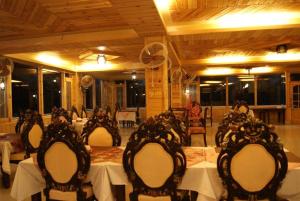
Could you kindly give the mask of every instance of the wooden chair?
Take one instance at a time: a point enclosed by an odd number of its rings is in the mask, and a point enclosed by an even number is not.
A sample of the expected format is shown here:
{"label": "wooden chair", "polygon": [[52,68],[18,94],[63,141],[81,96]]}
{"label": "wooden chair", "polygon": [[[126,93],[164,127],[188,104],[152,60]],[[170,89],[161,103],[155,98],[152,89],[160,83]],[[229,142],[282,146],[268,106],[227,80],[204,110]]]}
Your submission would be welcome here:
{"label": "wooden chair", "polygon": [[206,135],[206,119],[205,121],[207,114],[207,109],[206,111],[205,109],[203,118],[199,117],[188,117],[189,123],[188,128],[189,144],[190,146],[191,144],[191,139],[192,135],[199,134],[199,135],[203,135],[204,145],[207,146]]}
{"label": "wooden chair", "polygon": [[213,117],[212,116],[212,106],[208,107],[210,108],[206,107],[205,108],[206,111],[207,109],[206,114],[207,114],[205,120],[210,120],[210,124],[212,128]]}
{"label": "wooden chair", "polygon": [[219,175],[223,181],[227,191],[221,200],[225,200],[232,201],[236,198],[240,200],[257,200],[268,199],[272,201],[278,200],[276,194],[282,181],[285,177],[287,170],[287,158],[284,152],[282,145],[278,143],[278,138],[276,134],[269,130],[269,127],[265,124],[261,122],[247,122],[238,127],[238,131],[230,134],[227,146],[222,148],[221,152],[218,157],[217,164]]}
{"label": "wooden chair", "polygon": [[71,111],[70,118],[71,116],[72,120],[75,120],[80,117],[77,109],[75,106],[72,106]]}
{"label": "wooden chair", "polygon": [[219,126],[217,132],[215,136],[215,143],[217,147],[220,147],[224,141],[226,142],[230,133],[236,131],[237,127],[247,121],[247,115],[243,113],[233,112],[229,112],[231,113],[226,114]]}
{"label": "wooden chair", "polygon": [[80,117],[83,118],[88,118],[87,112],[85,107],[82,105],[81,113]]}
{"label": "wooden chair", "polygon": [[29,158],[31,155],[32,154],[36,153],[40,145],[40,143],[42,139],[44,136],[44,125],[43,121],[41,117],[38,113],[34,113],[36,114],[33,114],[27,125],[24,128],[22,134],[21,132],[21,137],[25,150],[25,154],[24,158]]}
{"label": "wooden chair", "polygon": [[64,123],[66,122],[70,124],[72,123],[72,119],[69,115],[67,111],[63,108],[59,108],[57,109],[52,111],[51,116],[51,123],[55,124]]}
{"label": "wooden chair", "polygon": [[238,101],[234,106],[233,108],[235,112],[247,114],[248,115],[250,109],[248,105],[245,101]]}
{"label": "wooden chair", "polygon": [[184,124],[187,129],[188,125],[188,110],[185,108],[169,108],[169,110],[176,118],[177,119],[184,123]]}
{"label": "wooden chair", "polygon": [[88,121],[83,129],[83,131],[82,135],[85,143],[91,146],[102,146],[106,147],[115,146],[120,146],[121,142],[121,137],[120,137],[118,129],[112,120],[111,121],[107,115],[102,115],[104,116],[95,116],[89,120]]}
{"label": "wooden chair", "polygon": [[181,179],[185,172],[186,166],[186,159],[180,144],[176,142],[174,134],[164,127],[161,122],[150,119],[145,123],[141,124],[138,130],[132,134],[124,152],[123,159],[123,166],[130,182],[132,183],[133,189],[129,196],[131,201],[144,201],[148,200],[163,201],[176,201],[180,200],[177,194],[177,185],[180,183]]}
{"label": "wooden chair", "polygon": [[65,122],[60,124],[52,124],[48,126],[47,137],[42,142],[39,150],[37,156],[38,165],[46,182],[46,188],[43,190],[47,200],[62,200],[75,201],[92,200],[94,199],[92,186],[87,184],[82,184],[90,168],[90,156],[85,148],[84,144],[78,136],[76,132],[70,128],[70,125]]}
{"label": "wooden chair", "polygon": [[160,121],[167,129],[173,133],[175,137],[179,144],[184,145],[182,146],[188,145],[188,136],[185,130],[184,122],[178,119],[177,120],[175,116],[171,111],[167,111],[158,115],[155,119],[158,121]]}

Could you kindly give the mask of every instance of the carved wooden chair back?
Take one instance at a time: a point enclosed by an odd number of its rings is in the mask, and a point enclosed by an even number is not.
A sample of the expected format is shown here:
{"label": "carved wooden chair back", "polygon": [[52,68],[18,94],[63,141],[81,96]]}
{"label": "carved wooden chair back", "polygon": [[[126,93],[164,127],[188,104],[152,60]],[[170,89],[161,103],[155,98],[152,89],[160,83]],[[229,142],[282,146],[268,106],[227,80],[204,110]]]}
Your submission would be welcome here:
{"label": "carved wooden chair back", "polygon": [[161,122],[165,127],[173,133],[175,137],[179,144],[183,145],[187,145],[188,140],[187,137],[185,130],[184,122],[183,122],[175,117],[174,113],[173,113],[170,111],[166,111],[166,112],[159,114],[156,118],[156,120]]}
{"label": "carved wooden chair back", "polygon": [[44,190],[47,200],[85,200],[86,197],[90,195],[92,191],[88,191],[84,189],[82,183],[88,173],[90,166],[90,156],[85,147],[79,135],[72,129],[68,123],[61,123],[59,124],[50,124],[46,132],[46,138],[42,141],[39,151],[38,149],[37,159],[39,167],[46,182],[46,187]]}
{"label": "carved wooden chair back", "polygon": [[40,143],[42,139],[44,136],[44,125],[43,120],[39,114],[37,113],[33,114],[32,113],[30,119],[26,120],[25,121],[23,124],[23,128],[22,130],[21,137],[25,150],[25,158],[29,158],[30,156],[30,154],[36,153],[39,147],[40,147]]}
{"label": "carved wooden chair back", "polygon": [[131,136],[124,152],[123,159],[123,166],[127,175],[133,186],[133,190],[130,194],[130,201],[146,200],[155,197],[156,200],[168,200],[173,201],[177,200],[176,188],[185,172],[186,166],[186,159],[180,144],[176,142],[174,134],[170,131],[159,121],[151,119],[141,125]]}
{"label": "carved wooden chair back", "polygon": [[216,132],[215,138],[215,142],[217,147],[220,147],[224,140],[225,141],[226,141],[230,133],[235,131],[237,128],[239,126],[245,122],[247,121],[247,115],[244,113],[231,112],[226,114],[225,115],[222,121],[218,127],[217,134]]}
{"label": "carved wooden chair back", "polygon": [[80,117],[83,118],[88,118],[87,112],[85,106],[82,105],[81,113]]}
{"label": "carved wooden chair back", "polygon": [[104,114],[103,116],[93,116],[93,118],[89,119],[84,128],[83,127],[83,131],[82,135],[84,139],[85,143],[91,146],[105,146],[103,147],[112,146],[120,146],[121,142],[121,138],[119,134],[119,130],[118,129],[112,120],[110,120],[108,116]]}
{"label": "carved wooden chair back", "polygon": [[69,115],[67,111],[63,108],[57,108],[59,109],[54,110],[51,115],[51,117],[52,115],[51,120],[52,118],[51,123],[55,124],[64,123],[72,123],[72,119]]}
{"label": "carved wooden chair back", "polygon": [[233,200],[236,198],[244,200],[260,200],[268,198],[270,200],[276,200],[276,193],[282,181],[285,177],[287,170],[287,159],[282,146],[278,141],[277,135],[271,131],[267,124],[260,122],[255,122],[247,121],[238,128],[237,132],[232,132],[229,136],[227,144],[222,149],[217,161],[217,166],[219,175],[222,179],[227,191],[227,195],[226,200]]}
{"label": "carved wooden chair back", "polygon": [[77,108],[74,106],[72,106],[71,110],[71,114],[70,115],[72,119],[72,120],[76,120],[79,116],[80,118]]}

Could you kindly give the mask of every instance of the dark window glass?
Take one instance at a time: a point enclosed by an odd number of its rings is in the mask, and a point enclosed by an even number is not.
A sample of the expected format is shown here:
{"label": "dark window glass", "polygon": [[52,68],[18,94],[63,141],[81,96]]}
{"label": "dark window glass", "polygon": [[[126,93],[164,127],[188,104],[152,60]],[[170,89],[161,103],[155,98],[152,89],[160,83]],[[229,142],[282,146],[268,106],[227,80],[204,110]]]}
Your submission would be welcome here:
{"label": "dark window glass", "polygon": [[89,88],[85,90],[85,105],[86,109],[93,109],[93,86],[90,86]]}
{"label": "dark window glass", "polygon": [[7,93],[6,88],[7,90],[6,81],[6,77],[1,77],[0,75],[0,118],[4,118],[7,117],[7,100],[6,95]]}
{"label": "dark window glass", "polygon": [[229,97],[229,104],[232,105],[238,101],[244,101],[246,102],[250,105],[254,105],[254,77],[252,76],[241,76],[237,77],[228,77]]}
{"label": "dark window glass", "polygon": [[96,105],[101,108],[101,81],[100,79],[96,79],[95,83],[96,85]]}
{"label": "dark window glass", "polygon": [[257,104],[260,105],[281,105],[285,104],[285,79],[284,75],[263,75],[257,76]]}
{"label": "dark window glass", "polygon": [[127,82],[126,80],[127,98],[127,107],[145,107],[145,84],[144,80],[128,80]]}
{"label": "dark window glass", "polygon": [[32,66],[27,65],[15,62],[14,65],[14,69],[12,75],[12,100],[13,112],[13,116],[18,116],[21,110],[25,110],[29,108],[34,110],[38,110],[38,81],[37,68]]}
{"label": "dark window glass", "polygon": [[291,81],[300,81],[300,73],[292,73],[290,76]]}
{"label": "dark window glass", "polygon": [[49,71],[47,69],[43,69],[43,89],[44,109],[44,113],[47,114],[51,113],[51,110],[54,106],[58,108],[61,107],[61,73],[57,72]]}
{"label": "dark window glass", "polygon": [[206,106],[210,105],[217,106],[222,106],[226,105],[226,77],[200,77],[200,93],[201,105]]}

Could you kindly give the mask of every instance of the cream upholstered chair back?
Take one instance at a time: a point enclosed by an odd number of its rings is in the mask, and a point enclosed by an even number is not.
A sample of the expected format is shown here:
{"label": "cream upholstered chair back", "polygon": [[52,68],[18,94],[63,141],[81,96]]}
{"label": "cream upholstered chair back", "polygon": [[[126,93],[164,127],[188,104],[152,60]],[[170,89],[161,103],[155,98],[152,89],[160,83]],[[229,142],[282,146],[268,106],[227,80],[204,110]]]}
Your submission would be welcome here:
{"label": "cream upholstered chair back", "polygon": [[152,188],[157,188],[163,186],[166,181],[172,174],[174,170],[174,164],[172,156],[163,148],[163,146],[158,143],[146,143],[135,155],[133,160],[134,169],[137,174],[146,185]]}
{"label": "cream upholstered chair back", "polygon": [[32,127],[30,131],[29,132],[28,137],[29,142],[33,148],[38,148],[40,145],[40,143],[42,139],[43,135],[43,131],[39,124],[35,123]]}
{"label": "cream upholstered chair back", "polygon": [[176,188],[182,177],[185,171],[186,165],[186,160],[180,144],[176,141],[172,132],[163,125],[161,121],[150,119],[145,123],[141,124],[137,131],[132,134],[124,152],[123,159],[123,166],[133,186],[133,190],[130,194],[131,201],[140,200],[158,200],[163,201],[168,200],[172,200],[176,198]]}
{"label": "cream upholstered chair back", "polygon": [[60,142],[54,142],[48,149],[45,153],[44,157],[46,170],[47,170],[55,182],[60,183],[65,183],[69,182],[78,169],[78,163],[77,159],[76,154],[66,143]]}
{"label": "cream upholstered chair back", "polygon": [[105,146],[103,147],[112,146],[119,146],[121,142],[121,138],[119,134],[119,130],[113,122],[113,121],[109,119],[107,115],[103,114],[102,116],[98,116],[94,115],[91,119],[89,119],[87,123],[86,123],[82,133],[85,143],[91,146]]}
{"label": "cream upholstered chair back", "polygon": [[227,188],[227,200],[232,200],[236,197],[239,199],[244,199],[257,200],[263,199],[276,200],[276,193],[287,172],[287,159],[282,146],[278,141],[277,135],[271,131],[269,126],[261,122],[254,121],[252,118],[245,122],[235,131],[228,134],[226,147],[222,147],[221,153],[218,158],[217,165],[219,174]]}
{"label": "cream upholstered chair back", "polygon": [[237,154],[235,154],[231,161],[231,174],[235,181],[240,184],[242,188],[250,192],[254,192],[262,190],[272,179],[274,177],[276,169],[275,160],[273,156],[265,148],[265,147],[259,144],[248,144],[241,149]]}
{"label": "cream upholstered chair back", "polygon": [[113,146],[113,140],[112,133],[111,135],[105,127],[96,127],[90,134],[88,138],[88,145],[93,146],[99,146],[108,147]]}
{"label": "cream upholstered chair back", "polygon": [[90,156],[86,149],[82,140],[74,130],[70,126],[68,123],[63,123],[59,124],[49,124],[45,137],[41,143],[40,148],[37,155],[38,163],[40,169],[46,182],[45,194],[48,199],[63,200],[85,200],[81,197],[85,195],[82,191],[82,183],[86,176],[90,167]]}
{"label": "cream upholstered chair back", "polygon": [[22,140],[25,150],[25,158],[31,157],[30,156],[30,154],[35,153],[36,153],[40,145],[40,143],[42,139],[44,136],[44,127],[43,120],[38,118],[32,118],[29,122],[24,122],[22,125],[24,125],[22,129],[22,126],[21,127],[22,131],[21,136]]}

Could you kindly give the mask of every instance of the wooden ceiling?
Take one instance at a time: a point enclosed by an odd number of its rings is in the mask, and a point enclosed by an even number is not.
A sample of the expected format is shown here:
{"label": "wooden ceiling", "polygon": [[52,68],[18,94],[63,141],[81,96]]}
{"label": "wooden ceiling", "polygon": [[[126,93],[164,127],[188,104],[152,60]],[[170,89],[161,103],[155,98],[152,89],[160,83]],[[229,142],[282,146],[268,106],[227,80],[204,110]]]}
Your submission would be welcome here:
{"label": "wooden ceiling", "polygon": [[[167,11],[161,11],[153,0],[0,0],[0,54],[21,59],[29,59],[34,61],[34,55],[39,52],[50,51],[57,53],[62,58],[70,61],[72,65],[77,65],[83,62],[79,57],[80,53],[90,50],[96,50],[100,46],[105,46],[110,53],[122,55],[113,62],[121,65],[120,69],[126,69],[125,65],[138,62],[138,56],[144,45],[145,37],[163,35],[167,35],[170,45],[170,51],[178,61],[172,63],[179,63],[184,67],[193,69],[197,66],[202,69],[205,65],[201,61],[212,56],[241,54],[247,56],[260,56],[276,50],[276,45],[287,44],[289,49],[300,50],[300,0],[168,0],[170,4]],[[290,24],[252,27],[228,28],[212,26],[212,22],[232,14],[253,14],[261,12],[274,12],[274,11],[298,13],[299,17]],[[127,67],[132,70],[132,65]]]}

